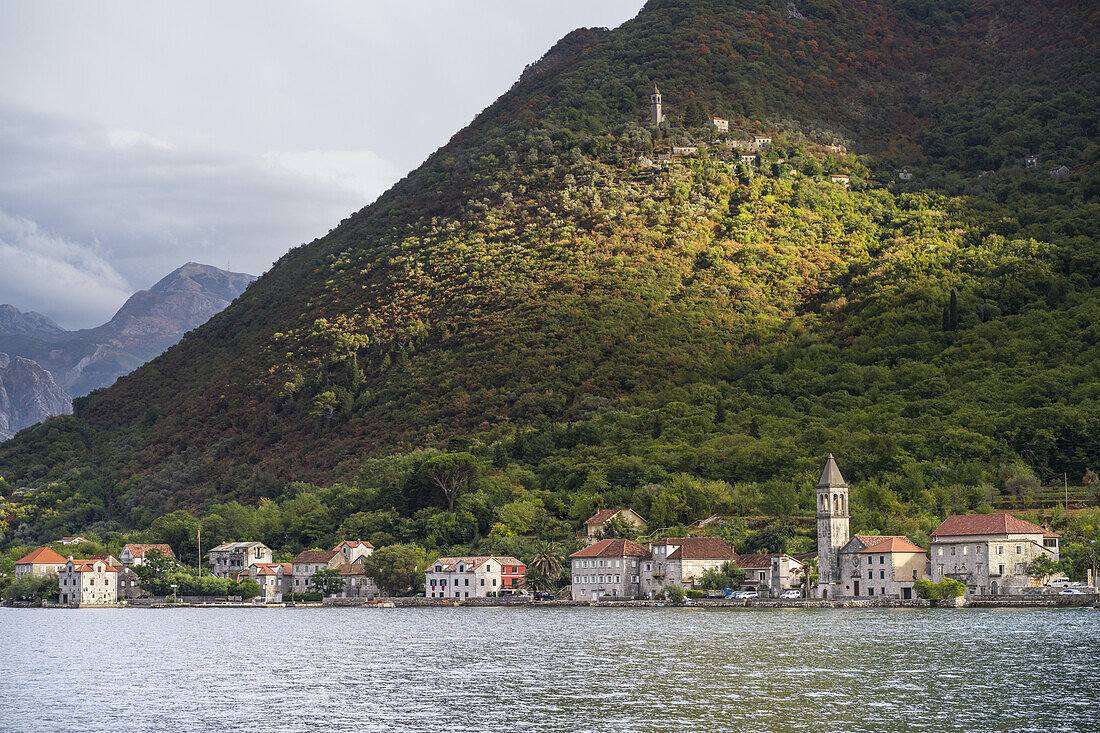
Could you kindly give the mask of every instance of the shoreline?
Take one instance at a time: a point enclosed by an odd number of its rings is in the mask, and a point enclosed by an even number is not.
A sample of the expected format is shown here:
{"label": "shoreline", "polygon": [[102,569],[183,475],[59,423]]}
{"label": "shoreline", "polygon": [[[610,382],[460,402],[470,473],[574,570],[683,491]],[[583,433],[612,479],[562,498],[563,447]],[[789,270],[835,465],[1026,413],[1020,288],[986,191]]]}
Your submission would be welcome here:
{"label": "shoreline", "polygon": [[6,603],[7,608],[74,609],[165,609],[178,608],[223,609],[385,608],[559,608],[582,607],[607,608],[695,608],[798,609],[802,608],[861,609],[998,608],[1100,608],[1100,599],[1090,595],[1078,597],[995,597],[938,600],[862,599],[829,600],[817,599],[782,600],[774,599],[694,599],[679,606],[663,601],[643,600],[575,601],[571,600],[545,601],[482,598],[453,601],[406,597],[387,599],[381,602],[361,599],[331,598],[321,602],[299,603],[174,603],[158,601],[141,603],[101,604],[76,606],[45,603]]}

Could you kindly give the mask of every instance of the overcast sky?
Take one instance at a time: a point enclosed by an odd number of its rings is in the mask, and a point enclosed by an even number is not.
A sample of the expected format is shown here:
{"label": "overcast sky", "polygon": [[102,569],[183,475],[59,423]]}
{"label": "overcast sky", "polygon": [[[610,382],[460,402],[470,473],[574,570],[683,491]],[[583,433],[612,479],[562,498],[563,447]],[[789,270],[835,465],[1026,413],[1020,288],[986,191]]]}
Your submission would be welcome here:
{"label": "overcast sky", "polygon": [[413,168],[513,84],[524,68],[574,27],[617,26],[637,13],[644,0],[555,0],[551,2],[451,0],[244,1],[212,2],[0,0],[0,302],[43,313],[71,329],[105,322],[133,291],[148,287],[181,264],[192,260],[258,275],[289,248],[322,235]]}

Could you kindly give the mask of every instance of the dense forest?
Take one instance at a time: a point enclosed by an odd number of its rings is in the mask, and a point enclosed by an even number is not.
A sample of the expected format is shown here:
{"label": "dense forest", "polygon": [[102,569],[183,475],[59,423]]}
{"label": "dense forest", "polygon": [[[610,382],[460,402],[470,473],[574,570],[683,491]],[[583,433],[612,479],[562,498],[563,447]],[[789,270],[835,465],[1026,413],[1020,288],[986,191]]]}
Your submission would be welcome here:
{"label": "dense forest", "polygon": [[[141,536],[191,552],[193,528],[212,540],[258,538],[285,554],[355,536],[379,545],[415,542],[435,552],[486,549],[523,556],[537,537],[566,541],[596,508],[631,505],[657,529],[676,531],[712,514],[730,518],[713,526],[744,552],[813,547],[812,488],[825,453],[835,453],[853,487],[854,530],[905,534],[920,542],[946,514],[1001,509],[1032,511],[1065,530],[1072,563],[1100,530],[1097,503],[1096,463],[1100,447],[1100,76],[1096,50],[1098,11],[1085,2],[1000,3],[954,0],[777,3],[655,0],[622,28],[571,33],[450,143],[374,203],[309,245],[293,249],[231,306],[158,359],[76,404],[76,414],[27,429],[0,447],[4,521],[0,544],[9,549],[82,531],[110,543]],[[451,509],[426,476],[433,460],[467,456],[473,472]],[[773,138],[754,164],[741,162],[732,144],[757,133]],[[645,125],[653,82],[665,93],[667,124]],[[664,164],[651,162],[681,144],[698,151]],[[731,120],[728,134],[707,124],[713,114]]]}

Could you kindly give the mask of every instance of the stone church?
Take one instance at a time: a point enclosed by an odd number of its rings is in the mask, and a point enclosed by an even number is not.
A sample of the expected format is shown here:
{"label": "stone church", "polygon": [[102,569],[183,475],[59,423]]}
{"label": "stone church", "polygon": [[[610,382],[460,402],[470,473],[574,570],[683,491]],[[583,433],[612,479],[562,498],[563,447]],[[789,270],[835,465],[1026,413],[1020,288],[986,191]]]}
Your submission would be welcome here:
{"label": "stone church", "polygon": [[916,580],[928,577],[928,561],[925,551],[903,536],[849,535],[849,489],[831,453],[827,460],[816,491],[817,505],[819,579],[816,596],[825,599],[864,597],[885,597],[908,599],[915,597],[913,587]]}

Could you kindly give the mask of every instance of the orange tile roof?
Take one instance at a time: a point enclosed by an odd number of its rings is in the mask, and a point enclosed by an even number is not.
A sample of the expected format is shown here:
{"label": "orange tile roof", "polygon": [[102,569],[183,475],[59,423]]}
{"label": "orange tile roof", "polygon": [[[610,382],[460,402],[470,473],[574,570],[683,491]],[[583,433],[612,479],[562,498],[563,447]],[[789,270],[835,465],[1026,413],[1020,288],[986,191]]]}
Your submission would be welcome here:
{"label": "orange tile roof", "polygon": [[736,556],[736,563],[740,568],[745,570],[752,569],[767,569],[771,568],[771,559],[773,556],[769,554],[747,554]]}
{"label": "orange tile roof", "polygon": [[55,551],[47,547],[40,547],[16,562],[16,564],[65,564],[67,560]]}
{"label": "orange tile roof", "polygon": [[661,542],[667,545],[678,545],[677,549],[668,555],[668,559],[732,559],[735,554],[732,547],[719,538],[715,537],[688,537],[686,538],[669,538]]}
{"label": "orange tile roof", "polygon": [[958,536],[1012,534],[1034,534],[1045,535],[1045,530],[1039,526],[1004,513],[980,515],[954,515],[947,518],[932,534],[932,538]]}
{"label": "orange tile roof", "polygon": [[311,550],[301,552],[294,558],[293,563],[328,563],[338,552],[335,550]]}
{"label": "orange tile roof", "polygon": [[601,510],[585,521],[584,525],[602,524],[609,520],[623,510],[616,508],[618,509],[609,509]]}
{"label": "orange tile roof", "polygon": [[345,544],[352,548],[362,546],[373,549],[375,548],[369,541],[351,540],[344,540],[337,544],[333,549],[334,551],[338,551],[341,546]]}
{"label": "orange tile roof", "polygon": [[924,554],[925,550],[911,542],[907,538],[894,536],[884,541],[867,547],[860,552],[865,553],[917,553]]}
{"label": "orange tile roof", "polygon": [[638,557],[647,558],[651,556],[648,550],[636,543],[625,539],[606,539],[595,543],[569,556],[575,558],[602,557]]}
{"label": "orange tile roof", "polygon": [[129,549],[132,556],[136,558],[144,556],[146,552],[153,549],[158,550],[168,557],[176,557],[171,547],[167,544],[136,544],[133,543],[125,545],[124,549]]}

